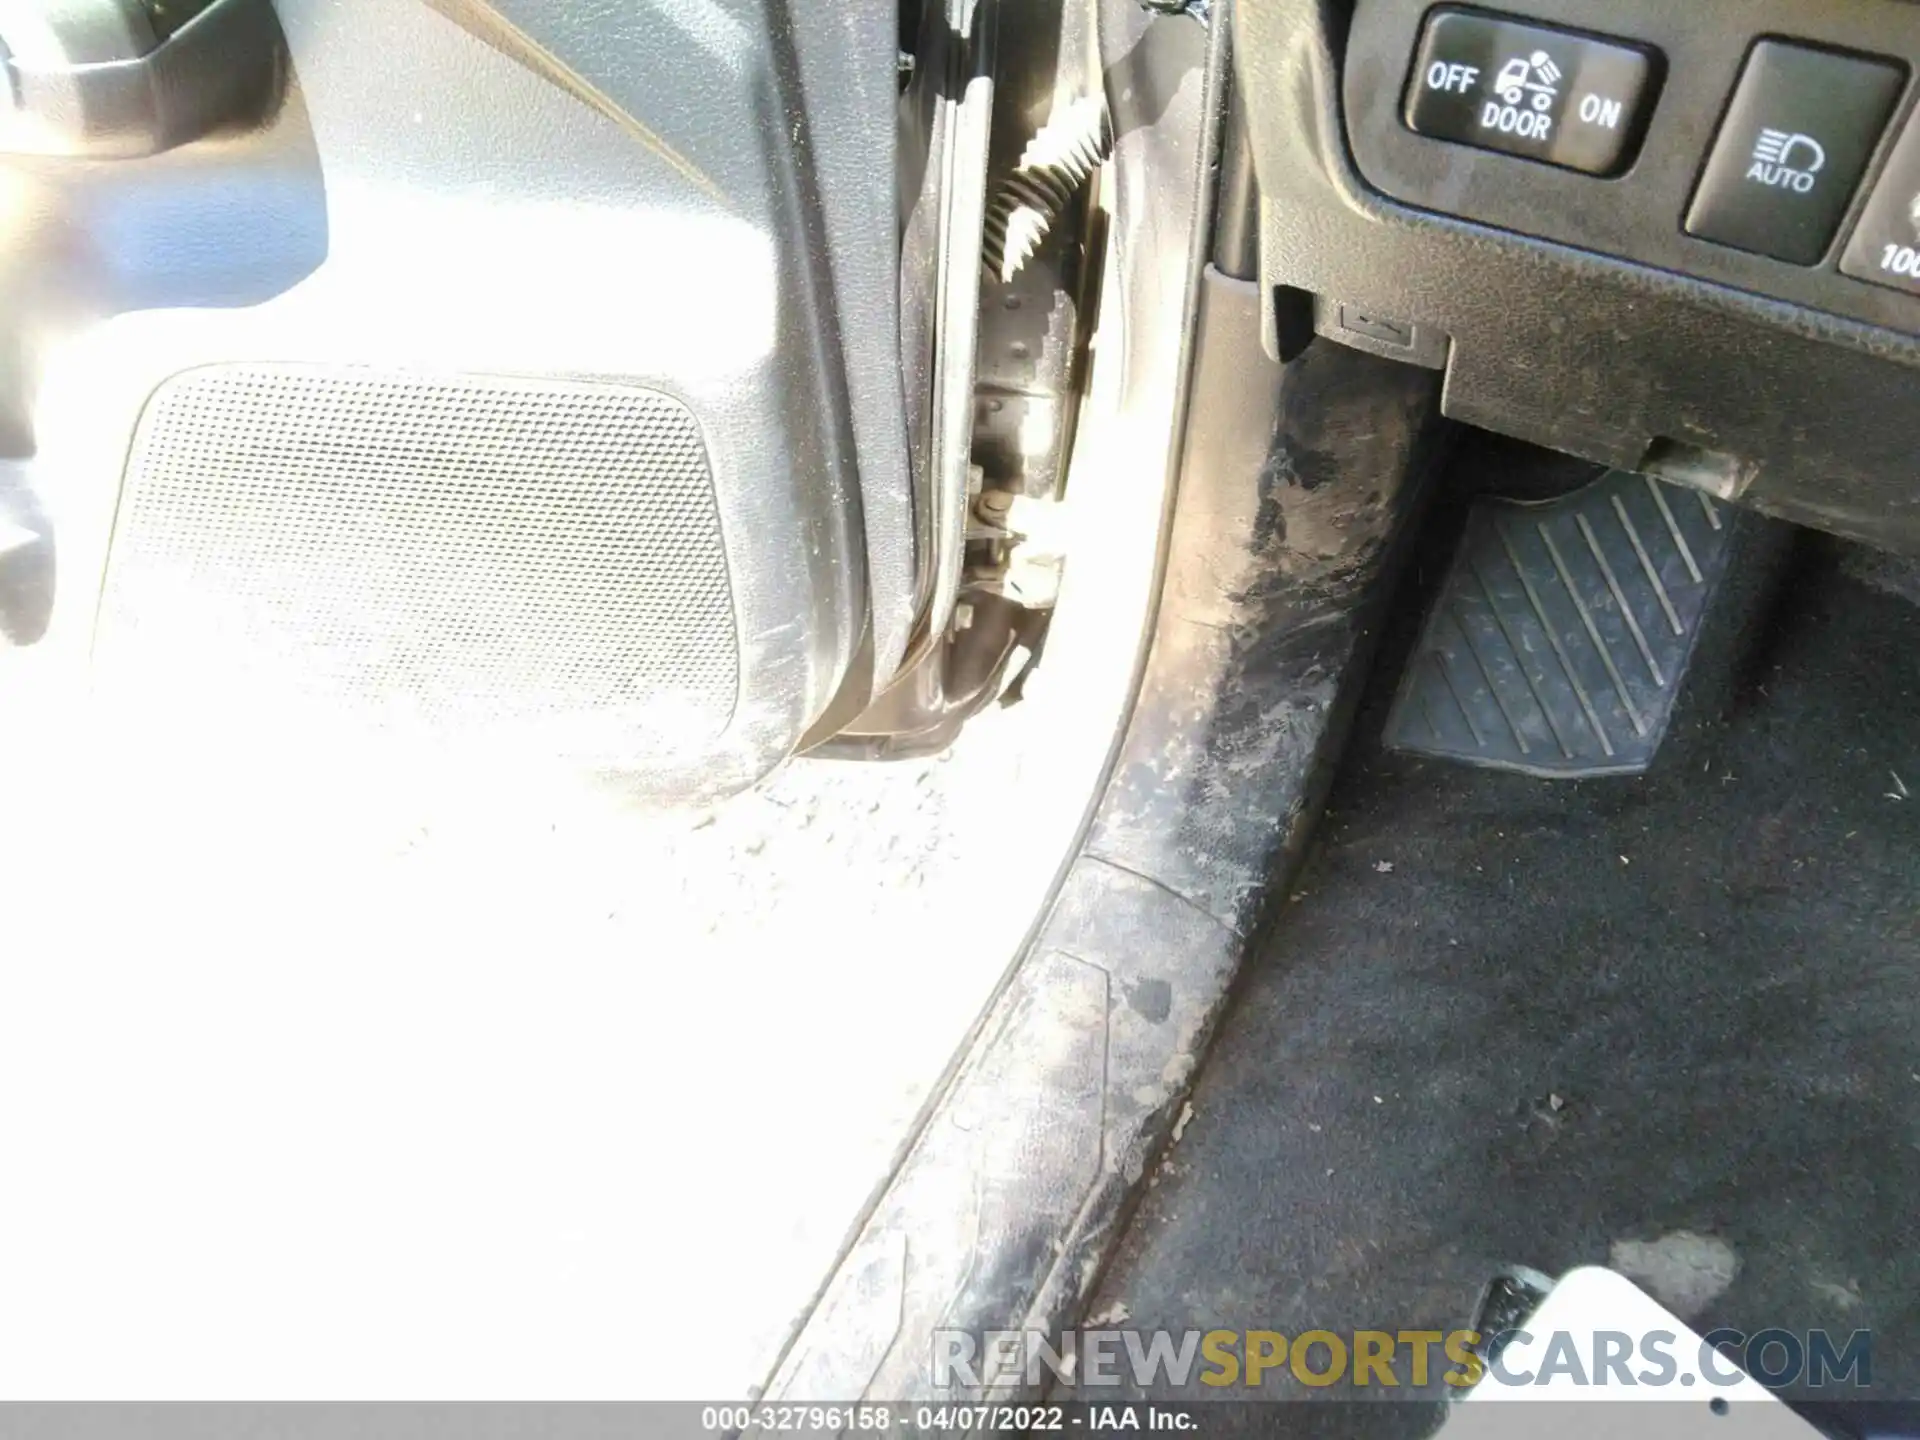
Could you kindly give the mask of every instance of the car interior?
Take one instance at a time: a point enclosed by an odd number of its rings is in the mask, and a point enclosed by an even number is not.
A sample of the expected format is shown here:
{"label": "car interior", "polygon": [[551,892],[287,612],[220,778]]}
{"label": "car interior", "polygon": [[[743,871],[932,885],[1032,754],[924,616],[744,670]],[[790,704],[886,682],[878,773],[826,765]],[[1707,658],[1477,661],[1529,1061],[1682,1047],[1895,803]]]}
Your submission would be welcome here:
{"label": "car interior", "polygon": [[[926,1367],[937,1331],[1072,1330],[1103,1314],[1151,1331],[1470,1326],[1504,1277],[1612,1267],[1694,1328],[1873,1334],[1871,1396],[1773,1387],[1820,1434],[1920,1435],[1920,1170],[1920,9],[1908,0],[1031,0],[12,0],[1,6],[0,715],[19,756],[78,714],[159,755],[299,757],[347,745],[575,771],[645,807],[722,806],[800,756],[870,767],[946,752],[987,712],[1047,704],[1091,552],[1139,553],[1140,625],[1117,605],[1124,711],[1082,741],[1101,760],[1039,910],[755,1391],[775,1401],[952,1399]],[[1438,1378],[1400,1404],[1252,1407],[1219,1418],[1261,1433],[1428,1436],[1458,1407]],[[1275,1369],[1256,1398],[1348,1401]],[[1053,1390],[1005,1373],[969,1393],[1040,1400]],[[1194,1381],[1129,1396],[1205,1399]]]}

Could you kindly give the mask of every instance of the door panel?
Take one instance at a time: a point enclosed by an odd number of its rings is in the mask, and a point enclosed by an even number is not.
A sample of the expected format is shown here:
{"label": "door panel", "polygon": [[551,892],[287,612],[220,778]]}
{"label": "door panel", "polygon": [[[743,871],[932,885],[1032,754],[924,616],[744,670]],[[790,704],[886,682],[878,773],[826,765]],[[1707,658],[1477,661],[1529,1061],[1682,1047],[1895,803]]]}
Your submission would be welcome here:
{"label": "door panel", "polygon": [[[548,0],[429,6],[417,0],[284,0],[286,75],[272,116],[144,159],[7,158],[7,174],[30,199],[11,260],[23,427],[12,473],[48,515],[61,561],[53,620],[42,645],[91,660],[118,700],[200,708],[214,724],[281,722],[320,706],[439,739],[533,738],[659,795],[691,795],[744,785],[787,754],[861,660],[860,684],[885,678],[906,644],[917,568],[899,377],[894,133],[896,19],[891,4],[822,7],[757,0],[579,9]],[[96,636],[95,599],[104,589],[114,607]]]}

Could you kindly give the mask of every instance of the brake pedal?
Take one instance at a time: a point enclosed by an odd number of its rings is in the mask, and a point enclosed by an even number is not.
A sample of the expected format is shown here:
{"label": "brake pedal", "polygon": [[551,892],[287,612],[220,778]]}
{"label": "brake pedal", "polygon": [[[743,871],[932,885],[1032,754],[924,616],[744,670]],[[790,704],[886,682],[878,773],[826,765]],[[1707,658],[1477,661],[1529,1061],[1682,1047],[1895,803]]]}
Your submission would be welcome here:
{"label": "brake pedal", "polygon": [[1573,494],[1543,504],[1484,499],[1475,503],[1448,573],[1404,673],[1387,722],[1385,742],[1395,749],[1551,778],[1638,774],[1648,767],[1664,735],[1711,601],[1726,569],[1736,515],[1702,493],[1615,469]]}

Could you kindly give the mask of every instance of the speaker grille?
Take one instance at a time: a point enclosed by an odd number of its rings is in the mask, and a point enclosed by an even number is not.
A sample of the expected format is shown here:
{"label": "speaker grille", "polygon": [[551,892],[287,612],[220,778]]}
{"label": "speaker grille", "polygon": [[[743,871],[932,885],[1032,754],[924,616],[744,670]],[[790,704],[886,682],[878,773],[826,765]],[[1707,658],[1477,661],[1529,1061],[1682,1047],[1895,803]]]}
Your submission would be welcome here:
{"label": "speaker grille", "polygon": [[723,731],[736,703],[739,649],[707,455],[691,413],[671,396],[633,387],[472,376],[426,378],[355,369],[233,364],[186,372],[166,382],[149,401],[130,453],[95,645],[96,675],[161,684],[176,692],[216,671],[252,691],[295,692],[432,722],[492,722],[621,715],[684,737]]}

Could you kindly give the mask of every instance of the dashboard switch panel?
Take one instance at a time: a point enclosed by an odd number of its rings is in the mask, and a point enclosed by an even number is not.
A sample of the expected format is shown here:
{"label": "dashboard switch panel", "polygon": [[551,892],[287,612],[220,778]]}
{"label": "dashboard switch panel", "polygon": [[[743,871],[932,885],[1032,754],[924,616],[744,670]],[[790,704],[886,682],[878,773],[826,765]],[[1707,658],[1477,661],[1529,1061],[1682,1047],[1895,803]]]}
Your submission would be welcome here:
{"label": "dashboard switch panel", "polygon": [[1845,55],[1769,39],[1752,46],[1685,221],[1688,234],[1798,265],[1812,266],[1823,258],[1904,84],[1904,68],[1895,62]]}
{"label": "dashboard switch panel", "polygon": [[1840,268],[1844,274],[1920,295],[1920,118],[1910,118],[1870,196],[1842,258]]}
{"label": "dashboard switch panel", "polygon": [[1472,11],[1442,8],[1430,14],[1416,52],[1407,91],[1404,121],[1416,133],[1527,158],[1595,175],[1614,175],[1629,161],[1653,87],[1656,59],[1644,48]]}

